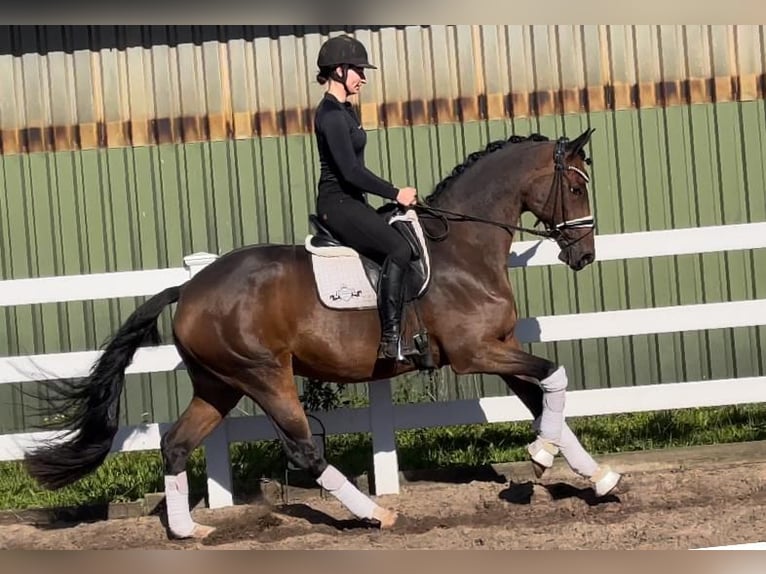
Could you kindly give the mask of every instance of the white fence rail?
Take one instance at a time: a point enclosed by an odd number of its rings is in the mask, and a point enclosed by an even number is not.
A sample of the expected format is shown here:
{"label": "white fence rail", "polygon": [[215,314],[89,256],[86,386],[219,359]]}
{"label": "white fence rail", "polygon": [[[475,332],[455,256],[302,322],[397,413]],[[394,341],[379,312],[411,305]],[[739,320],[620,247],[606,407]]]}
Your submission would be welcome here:
{"label": "white fence rail", "polygon": [[[376,494],[399,493],[395,430],[466,424],[528,420],[532,417],[515,396],[418,404],[393,405],[389,380],[370,383],[370,407],[314,413],[324,424],[328,434],[372,432]],[[521,320],[517,331],[522,342],[554,341],[766,325],[766,299],[531,318]],[[574,416],[766,402],[766,376],[576,391],[568,393],[567,416]],[[5,306],[150,295],[166,287],[182,283],[216,257],[202,253],[186,257],[184,268],[4,281],[0,283],[0,306]],[[763,248],[766,244],[766,222],[760,223],[599,236],[595,240],[600,261]],[[205,442],[207,463],[209,504],[213,508],[232,505],[232,487],[228,445],[232,442],[273,439],[277,436],[265,417],[229,417]],[[0,358],[0,384],[81,377],[87,375],[99,352],[89,351]],[[112,452],[157,449],[168,424],[146,424],[120,428]],[[183,367],[173,345],[139,349],[128,373],[164,372]],[[508,260],[511,267],[560,264],[554,244],[534,241],[515,244]],[[0,461],[21,459],[25,449],[50,433],[16,433],[0,437]]]}

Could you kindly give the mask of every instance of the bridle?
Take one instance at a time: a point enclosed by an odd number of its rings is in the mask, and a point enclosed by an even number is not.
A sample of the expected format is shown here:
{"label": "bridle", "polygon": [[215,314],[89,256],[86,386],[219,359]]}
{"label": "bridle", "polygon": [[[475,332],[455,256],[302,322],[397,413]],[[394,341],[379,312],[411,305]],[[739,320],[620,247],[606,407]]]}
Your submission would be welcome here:
{"label": "bridle", "polygon": [[[590,182],[588,175],[575,166],[567,164],[564,159],[566,146],[569,138],[562,137],[557,140],[554,152],[554,178],[545,207],[553,200],[554,204],[551,211],[555,218],[556,209],[560,206],[561,222],[557,224],[546,225],[550,238],[556,240],[562,249],[567,248],[583,239],[584,235],[572,241],[562,244],[567,241],[564,231],[572,229],[594,229],[595,221],[592,215],[570,220],[566,219],[565,203],[563,199],[565,184],[564,171],[573,171],[581,176],[585,180],[586,184]],[[567,191],[571,193],[577,193],[573,188],[567,186]],[[541,222],[538,217],[535,227]]]}
{"label": "bridle", "polygon": [[[573,171],[579,174],[587,183],[591,180],[583,171],[572,165],[568,165],[564,159],[568,138],[562,137],[556,141],[553,157],[554,161],[554,176],[550,191],[545,206],[554,201],[553,209],[550,213],[555,213],[557,206],[561,205],[561,222],[557,224],[545,224],[546,229],[542,231],[514,225],[479,217],[443,209],[419,203],[414,206],[416,210],[430,214],[439,219],[446,229],[442,235],[434,236],[424,229],[429,238],[439,241],[443,240],[449,233],[449,221],[475,221],[495,226],[505,230],[512,235],[516,231],[530,234],[557,241],[562,249],[566,248],[580,241],[584,236],[563,245],[561,241],[566,241],[565,231],[573,229],[594,228],[596,222],[592,216],[588,216],[569,220],[565,219],[565,208],[563,198],[565,182],[564,171]],[[569,187],[567,191],[574,193],[574,189]],[[538,217],[535,227],[542,221]]]}

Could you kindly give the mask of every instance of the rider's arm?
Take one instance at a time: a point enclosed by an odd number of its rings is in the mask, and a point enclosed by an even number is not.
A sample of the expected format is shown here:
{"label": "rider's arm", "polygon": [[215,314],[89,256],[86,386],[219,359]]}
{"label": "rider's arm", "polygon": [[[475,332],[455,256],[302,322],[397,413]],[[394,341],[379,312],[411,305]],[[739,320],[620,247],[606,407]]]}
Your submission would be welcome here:
{"label": "rider's arm", "polygon": [[348,124],[343,112],[332,110],[323,116],[319,126],[323,133],[334,163],[337,167],[340,177],[347,183],[364,191],[393,200],[397,197],[398,189],[390,183],[374,174],[364,166],[360,164],[354,152],[349,132]]}

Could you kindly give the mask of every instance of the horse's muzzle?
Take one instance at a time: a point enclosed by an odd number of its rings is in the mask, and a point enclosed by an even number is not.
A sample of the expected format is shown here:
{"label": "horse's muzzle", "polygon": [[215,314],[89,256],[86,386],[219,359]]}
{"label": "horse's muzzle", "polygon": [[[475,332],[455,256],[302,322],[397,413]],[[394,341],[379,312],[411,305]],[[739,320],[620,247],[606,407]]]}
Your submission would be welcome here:
{"label": "horse's muzzle", "polygon": [[567,248],[560,251],[559,256],[559,260],[568,265],[573,271],[579,271],[591,264],[595,260],[595,256],[593,252],[587,251],[580,253],[576,252],[571,248]]}

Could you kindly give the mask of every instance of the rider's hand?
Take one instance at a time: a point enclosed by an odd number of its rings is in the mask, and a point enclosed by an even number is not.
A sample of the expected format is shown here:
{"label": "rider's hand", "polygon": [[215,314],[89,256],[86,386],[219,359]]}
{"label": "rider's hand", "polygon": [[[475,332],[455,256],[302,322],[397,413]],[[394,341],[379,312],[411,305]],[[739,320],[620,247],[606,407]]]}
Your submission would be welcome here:
{"label": "rider's hand", "polygon": [[412,187],[404,187],[399,189],[396,199],[398,203],[404,206],[414,205],[416,202],[417,194],[417,190]]}

